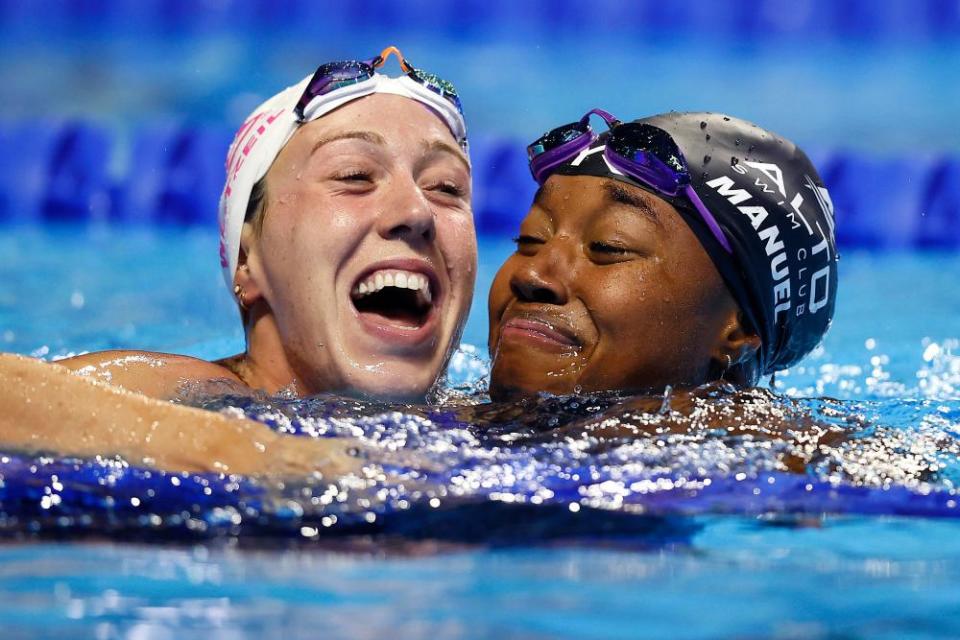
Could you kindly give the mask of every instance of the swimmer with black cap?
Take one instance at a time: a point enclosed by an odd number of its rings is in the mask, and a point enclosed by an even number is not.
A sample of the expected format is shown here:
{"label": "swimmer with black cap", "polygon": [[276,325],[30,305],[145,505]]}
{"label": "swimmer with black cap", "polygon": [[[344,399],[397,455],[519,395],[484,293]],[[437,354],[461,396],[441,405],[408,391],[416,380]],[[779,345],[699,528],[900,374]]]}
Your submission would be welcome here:
{"label": "swimmer with black cap", "polygon": [[[625,123],[596,108],[579,121],[551,130],[528,147],[531,171],[540,188],[517,237],[517,250],[499,270],[490,292],[491,397],[501,399],[545,391],[556,394],[610,390],[634,393],[661,392],[667,387],[693,387],[721,379],[743,388],[797,362],[819,343],[833,318],[837,285],[837,257],[831,199],[809,158],[793,143],[746,121],[712,113],[668,113]],[[592,114],[605,120],[608,130],[597,136],[589,125]]]}

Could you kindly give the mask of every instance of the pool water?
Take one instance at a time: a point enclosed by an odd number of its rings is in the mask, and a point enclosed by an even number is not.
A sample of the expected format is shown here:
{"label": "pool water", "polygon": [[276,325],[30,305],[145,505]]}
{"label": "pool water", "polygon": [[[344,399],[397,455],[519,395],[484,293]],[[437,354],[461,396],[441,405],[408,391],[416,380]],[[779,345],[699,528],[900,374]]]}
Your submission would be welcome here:
{"label": "pool water", "polygon": [[[375,521],[390,538],[325,536],[322,514],[290,512],[291,491],[322,495],[324,487],[265,487],[250,483],[196,485],[235,508],[257,507],[280,536],[232,536],[229,516],[194,537],[178,535],[168,544],[133,545],[117,542],[116,520],[71,521],[58,535],[86,528],[84,542],[12,542],[0,548],[0,617],[5,637],[263,637],[384,637],[738,637],[742,638],[953,637],[960,633],[957,585],[960,574],[960,532],[953,495],[960,410],[960,256],[953,254],[888,254],[844,253],[836,321],[822,348],[775,381],[784,397],[832,396],[844,412],[861,414],[889,431],[884,449],[858,452],[838,476],[814,470],[808,479],[776,472],[762,448],[744,444],[709,451],[701,441],[619,449],[626,459],[606,459],[586,496],[567,473],[586,462],[564,448],[500,451],[491,458],[462,424],[442,432],[428,428],[421,417],[378,419],[376,407],[363,409],[370,419],[348,423],[369,440],[398,435],[441,470],[421,485],[422,494],[391,494],[372,508],[345,500],[339,523]],[[216,237],[203,229],[7,228],[0,242],[0,349],[50,358],[86,350],[133,347],[219,357],[242,349],[242,333],[216,264]],[[484,374],[485,292],[510,243],[491,237],[482,240],[478,294],[451,377],[453,384],[473,383]],[[333,432],[343,424],[311,418],[325,407],[269,405],[247,407],[252,416],[268,414],[280,428]],[[84,477],[110,478],[119,496],[168,479],[135,477],[126,469],[83,468]],[[7,458],[6,511],[13,495],[41,500],[54,467],[45,466],[32,475],[45,481],[27,488]],[[421,499],[438,515],[457,505],[449,519],[396,507]],[[714,482],[683,488],[676,480],[693,468]],[[937,464],[936,473],[898,476],[892,471],[919,464]],[[440,492],[456,477],[473,479],[470,491]],[[62,492],[66,509],[96,491]],[[30,528],[6,521],[7,528],[28,536]],[[34,519],[48,534],[58,523]],[[802,401],[819,412],[833,404]],[[108,536],[100,542],[88,539],[100,529]]]}

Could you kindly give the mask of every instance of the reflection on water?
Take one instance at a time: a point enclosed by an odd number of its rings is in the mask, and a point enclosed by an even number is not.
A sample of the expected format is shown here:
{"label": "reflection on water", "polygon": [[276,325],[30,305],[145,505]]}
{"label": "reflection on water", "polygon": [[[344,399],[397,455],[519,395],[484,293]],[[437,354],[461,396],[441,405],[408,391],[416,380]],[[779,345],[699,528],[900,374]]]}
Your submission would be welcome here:
{"label": "reflection on water", "polygon": [[[79,460],[7,454],[0,458],[0,531],[7,535],[103,535],[126,539],[235,537],[314,540],[360,534],[467,542],[503,543],[605,537],[642,545],[681,542],[690,532],[687,516],[716,513],[759,515],[776,522],[799,522],[828,513],[955,516],[960,424],[960,401],[953,394],[960,377],[960,358],[951,354],[955,344],[926,345],[914,399],[883,398],[867,400],[796,399],[762,390],[736,392],[718,387],[648,398],[626,398],[610,394],[544,397],[506,404],[483,403],[482,384],[486,363],[467,351],[455,357],[450,382],[438,393],[439,407],[401,407],[323,396],[301,400],[284,397],[210,395],[210,389],[188,389],[183,401],[212,410],[243,413],[293,437],[349,437],[357,440],[357,455],[365,459],[364,473],[339,479],[316,476],[266,480],[214,474],[174,474],[133,467],[118,459]],[[857,373],[859,384],[882,384],[882,370]],[[835,381],[838,367],[823,366],[822,377]]]}

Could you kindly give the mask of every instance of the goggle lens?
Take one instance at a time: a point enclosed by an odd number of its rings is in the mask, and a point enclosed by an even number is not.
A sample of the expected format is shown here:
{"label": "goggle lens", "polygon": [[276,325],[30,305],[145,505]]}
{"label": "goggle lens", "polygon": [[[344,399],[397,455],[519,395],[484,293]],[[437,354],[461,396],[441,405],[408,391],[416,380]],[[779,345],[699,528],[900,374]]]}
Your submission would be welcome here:
{"label": "goggle lens", "polygon": [[462,114],[462,106],[457,92],[453,84],[435,74],[423,71],[408,64],[408,76],[455,105],[458,111]]}
{"label": "goggle lens", "polygon": [[653,156],[667,167],[679,174],[687,174],[687,164],[682,154],[670,135],[661,129],[646,124],[636,123],[627,123],[618,126],[613,130],[607,144],[607,148],[624,158],[637,162],[641,162],[644,156]]}
{"label": "goggle lens", "polygon": [[543,184],[553,171],[592,143],[594,136],[587,120],[590,114],[601,115],[611,129],[603,151],[605,159],[621,172],[639,181],[662,195],[671,197],[684,196],[699,214],[715,238],[728,253],[734,253],[731,246],[718,222],[692,187],[687,162],[672,136],[660,128],[644,123],[622,123],[605,111],[595,109],[587,113],[580,122],[562,126],[552,130],[527,147],[531,172],[538,184]]}
{"label": "goggle lens", "polygon": [[548,132],[536,140],[535,142],[528,146],[528,156],[531,161],[546,152],[550,151],[575,140],[589,131],[589,126],[579,122],[562,126],[554,129]]}

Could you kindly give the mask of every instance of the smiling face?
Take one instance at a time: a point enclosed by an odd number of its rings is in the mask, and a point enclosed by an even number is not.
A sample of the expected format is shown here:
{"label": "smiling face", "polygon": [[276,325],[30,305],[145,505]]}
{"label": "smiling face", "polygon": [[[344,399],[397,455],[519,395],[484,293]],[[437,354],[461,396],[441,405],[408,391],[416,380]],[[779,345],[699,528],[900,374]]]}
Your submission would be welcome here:
{"label": "smiling face", "polygon": [[716,376],[728,354],[737,362],[737,349],[745,345],[736,305],[696,237],[671,204],[641,189],[608,178],[554,175],[547,180],[522,224],[516,253],[509,257],[496,276],[490,292],[491,397],[498,399],[544,391],[558,394],[602,390],[662,390],[665,385],[699,384]]}
{"label": "smiling face", "polygon": [[440,374],[454,340],[458,338],[471,303],[476,267],[476,243],[470,200],[471,178],[466,159],[444,122],[420,103],[395,95],[375,94],[353,102],[300,128],[280,153],[266,177],[265,214],[259,235],[245,225],[241,256],[249,276],[244,284],[255,325],[249,332],[249,356],[255,367],[272,370],[274,379],[292,376],[301,394],[331,391],[394,398],[420,398]]}

